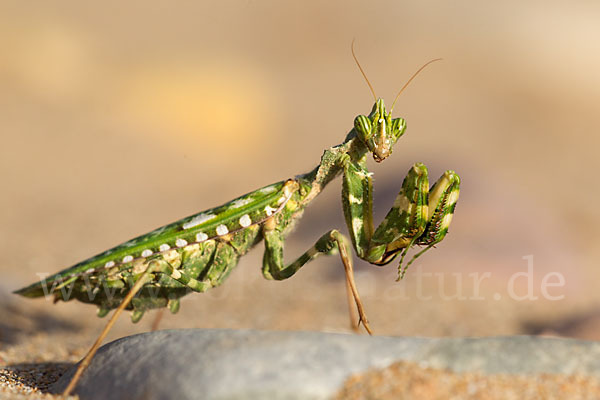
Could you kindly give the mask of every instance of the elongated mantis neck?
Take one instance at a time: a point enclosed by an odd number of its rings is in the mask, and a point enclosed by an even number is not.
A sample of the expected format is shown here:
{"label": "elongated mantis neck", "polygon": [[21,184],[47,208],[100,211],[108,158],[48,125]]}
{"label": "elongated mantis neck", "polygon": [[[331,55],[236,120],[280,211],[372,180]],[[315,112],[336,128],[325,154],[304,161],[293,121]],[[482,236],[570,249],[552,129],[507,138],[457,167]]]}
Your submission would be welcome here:
{"label": "elongated mantis neck", "polygon": [[352,129],[341,144],[330,148],[324,151],[320,164],[308,173],[297,176],[297,179],[302,180],[311,186],[310,191],[302,202],[305,205],[311,201],[323,190],[326,185],[342,173],[343,169],[342,158],[348,154],[353,161],[360,161],[364,160],[368,151],[367,147],[358,139],[354,129]]}

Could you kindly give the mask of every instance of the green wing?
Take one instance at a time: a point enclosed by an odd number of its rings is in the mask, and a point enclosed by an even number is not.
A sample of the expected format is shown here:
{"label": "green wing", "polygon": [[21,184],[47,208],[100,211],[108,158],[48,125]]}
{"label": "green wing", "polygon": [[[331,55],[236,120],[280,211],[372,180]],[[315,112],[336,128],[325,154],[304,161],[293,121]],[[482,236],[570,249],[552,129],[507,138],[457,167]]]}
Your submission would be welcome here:
{"label": "green wing", "polygon": [[283,188],[285,182],[282,181],[262,188],[244,195],[218,207],[201,212],[154,230],[117,246],[48,277],[43,280],[13,292],[28,297],[39,297],[53,293],[61,287],[85,276],[92,277],[114,268],[130,268],[134,265],[174,249],[182,248],[191,244],[199,243],[235,232],[261,222],[277,211],[280,204],[284,204],[286,199]]}

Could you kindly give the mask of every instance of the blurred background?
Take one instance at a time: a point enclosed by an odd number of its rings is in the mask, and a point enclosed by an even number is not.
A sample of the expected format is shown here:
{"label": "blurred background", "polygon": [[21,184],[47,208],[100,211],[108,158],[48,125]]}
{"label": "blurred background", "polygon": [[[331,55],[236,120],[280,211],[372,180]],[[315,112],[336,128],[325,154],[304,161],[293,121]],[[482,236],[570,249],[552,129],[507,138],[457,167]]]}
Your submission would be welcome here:
{"label": "blurred background", "polygon": [[[93,305],[21,299],[10,292],[38,280],[37,273],[52,273],[159,226],[222,203],[264,185],[308,171],[317,164],[324,149],[342,142],[356,115],[369,113],[374,101],[350,54],[350,42],[356,38],[356,51],[378,95],[390,102],[409,76],[431,58],[445,58],[427,68],[400,97],[393,111],[407,120],[408,130],[384,164],[370,163],[375,179],[375,216],[377,224],[388,211],[411,164],[424,161],[434,180],[448,168],[461,174],[463,185],[454,221],[444,242],[414,263],[404,280],[396,284],[396,262],[382,269],[357,261],[357,282],[375,333],[385,335],[463,336],[525,334],[549,334],[600,340],[598,250],[600,211],[596,203],[600,190],[597,184],[600,98],[600,3],[593,1],[454,1],[332,1],[285,2],[250,0],[188,2],[130,1],[35,3],[0,1],[0,168],[2,175],[0,203],[0,346],[24,360],[77,358],[107,321],[96,318]],[[262,244],[243,259],[222,288],[185,297],[179,315],[165,315],[160,328],[246,328],[349,332],[343,270],[338,257],[319,258],[286,282],[267,282],[261,275]],[[328,229],[345,228],[340,203],[340,183],[338,179],[311,205],[287,244],[287,260],[294,259]],[[108,339],[149,330],[154,316],[150,314],[135,326],[124,316]],[[34,353],[21,350],[34,344]]]}

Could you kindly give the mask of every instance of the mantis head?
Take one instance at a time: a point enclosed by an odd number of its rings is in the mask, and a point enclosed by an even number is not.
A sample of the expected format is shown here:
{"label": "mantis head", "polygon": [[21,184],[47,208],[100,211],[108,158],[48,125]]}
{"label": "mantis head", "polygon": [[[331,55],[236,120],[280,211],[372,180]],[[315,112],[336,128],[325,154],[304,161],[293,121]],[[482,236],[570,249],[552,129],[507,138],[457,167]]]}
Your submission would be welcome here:
{"label": "mantis head", "polygon": [[376,162],[381,162],[391,154],[394,145],[400,137],[405,132],[406,126],[405,120],[401,118],[396,118],[392,119],[392,111],[387,113],[383,99],[378,97],[369,116],[360,115],[355,118],[354,123],[354,127],[358,137],[367,147]]}
{"label": "mantis head", "polygon": [[355,118],[354,127],[358,137],[367,147],[376,162],[381,162],[392,153],[392,148],[398,139],[404,132],[406,128],[405,120],[401,118],[392,119],[391,115],[395,104],[400,95],[410,83],[425,67],[433,62],[441,60],[440,58],[431,60],[419,68],[404,85],[400,90],[396,96],[389,113],[386,110],[383,99],[377,97],[374,90],[356,56],[354,49],[354,40],[351,46],[352,55],[372,94],[375,100],[375,103],[369,116],[360,115]]}

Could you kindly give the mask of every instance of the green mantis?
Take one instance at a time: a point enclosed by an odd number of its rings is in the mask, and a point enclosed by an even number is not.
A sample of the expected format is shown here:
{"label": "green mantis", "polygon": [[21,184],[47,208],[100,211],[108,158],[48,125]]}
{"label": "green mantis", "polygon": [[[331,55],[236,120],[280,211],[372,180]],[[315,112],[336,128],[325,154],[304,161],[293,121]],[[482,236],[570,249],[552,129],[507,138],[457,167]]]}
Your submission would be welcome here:
{"label": "green mantis", "polygon": [[[414,164],[408,171],[398,195],[385,219],[375,229],[372,212],[372,179],[367,167],[367,159],[370,155],[379,163],[391,155],[393,147],[406,130],[405,119],[392,117],[392,110],[387,111],[383,99],[377,98],[369,115],[359,115],[354,121],[354,126],[341,144],[325,150],[318,165],[310,172],[258,189],[219,206],[188,217],[145,234],[15,292],[27,297],[54,296],[55,300],[67,301],[73,299],[97,305],[99,316],[104,316],[112,309],[118,308],[113,319],[125,308],[132,310],[132,321],[137,322],[150,309],[167,307],[177,313],[180,298],[190,292],[202,292],[222,284],[242,256],[262,240],[265,246],[262,271],[266,279],[281,280],[291,277],[302,267],[319,256],[339,253],[346,272],[348,290],[356,305],[361,323],[370,334],[371,330],[354,281],[351,255],[348,249],[350,242],[358,257],[375,265],[386,265],[399,256],[398,279],[402,278],[409,264],[445,237],[452,218],[459,193],[460,178],[452,171],[446,171],[430,189],[427,168],[421,163]],[[315,244],[291,263],[284,262],[284,246],[286,235],[299,219],[306,208],[327,185],[341,174],[342,178],[342,206],[351,241],[336,229],[324,233]],[[415,246],[425,246],[409,263],[403,264],[407,252]]]}

